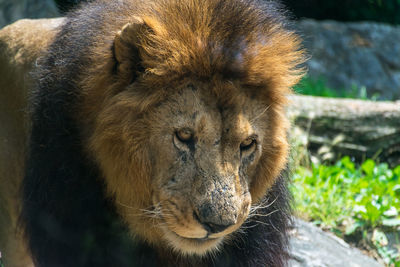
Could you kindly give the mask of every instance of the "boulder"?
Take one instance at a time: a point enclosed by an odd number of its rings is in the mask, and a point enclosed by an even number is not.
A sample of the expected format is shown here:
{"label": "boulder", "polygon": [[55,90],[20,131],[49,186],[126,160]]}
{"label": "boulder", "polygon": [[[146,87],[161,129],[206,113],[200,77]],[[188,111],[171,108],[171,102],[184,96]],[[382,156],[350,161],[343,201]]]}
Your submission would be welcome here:
{"label": "boulder", "polygon": [[384,266],[371,258],[365,255],[359,250],[352,247],[344,241],[330,233],[323,232],[322,230],[310,223],[299,220],[296,220],[296,227],[292,232],[290,241],[291,247],[289,267],[342,267],[346,266],[353,267],[381,267]]}
{"label": "boulder", "polygon": [[351,90],[354,86],[358,88],[365,87],[368,95],[369,96],[377,95],[379,99],[390,100],[400,99],[400,26],[392,26],[384,24],[368,22],[346,23],[331,21],[317,21],[309,19],[299,20],[297,24],[298,30],[303,37],[305,46],[310,56],[307,66],[309,71],[309,76],[314,79],[323,79],[331,89],[338,89]]}
{"label": "boulder", "polygon": [[[387,162],[393,168],[400,164],[400,101],[370,101],[362,100],[304,96],[297,95],[290,97],[291,104],[288,108],[288,115],[292,120],[295,127],[292,132],[294,138],[298,138],[300,142],[305,138],[302,145],[306,147],[310,151],[324,161],[337,161],[342,155],[347,155],[361,163],[366,158],[374,158],[381,162]],[[302,134],[296,137],[297,130],[301,130]]]}
{"label": "boulder", "polygon": [[46,18],[59,16],[59,13],[55,4],[53,0],[0,0],[0,28],[17,20],[24,18]]}

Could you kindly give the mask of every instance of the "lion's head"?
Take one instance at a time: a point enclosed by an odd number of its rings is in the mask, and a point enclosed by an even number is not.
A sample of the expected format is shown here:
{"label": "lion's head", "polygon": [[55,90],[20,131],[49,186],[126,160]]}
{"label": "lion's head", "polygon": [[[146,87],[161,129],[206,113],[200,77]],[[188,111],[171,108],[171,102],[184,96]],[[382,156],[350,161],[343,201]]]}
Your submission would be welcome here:
{"label": "lion's head", "polygon": [[83,107],[79,114],[89,143],[88,151],[93,155],[103,175],[108,195],[114,200],[119,213],[133,234],[161,248],[167,246],[183,254],[203,255],[216,249],[236,232],[248,217],[252,206],[264,196],[286,164],[288,145],[286,141],[287,121],[284,114],[284,106],[289,89],[301,76],[296,67],[302,57],[297,38],[278,19],[250,1],[224,1],[210,0],[198,2],[194,1],[156,1],[158,5],[136,6],[131,14],[123,13],[121,21],[102,25],[104,39],[97,42],[92,53],[103,56],[92,57],[91,66],[80,85],[84,88]]}

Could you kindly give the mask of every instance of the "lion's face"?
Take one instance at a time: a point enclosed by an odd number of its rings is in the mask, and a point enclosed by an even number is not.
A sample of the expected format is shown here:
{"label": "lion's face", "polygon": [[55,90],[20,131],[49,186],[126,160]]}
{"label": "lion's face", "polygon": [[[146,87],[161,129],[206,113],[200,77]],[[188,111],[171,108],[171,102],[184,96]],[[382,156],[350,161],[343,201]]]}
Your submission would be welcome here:
{"label": "lion's face", "polygon": [[[153,166],[152,181],[152,203],[159,217],[159,224],[164,238],[178,251],[190,254],[202,254],[217,247],[226,236],[239,228],[249,214],[251,199],[249,186],[261,154],[264,135],[263,127],[268,119],[262,113],[266,106],[239,93],[233,84],[220,84],[188,83],[180,88],[153,111],[147,120],[152,121],[149,134],[151,150],[151,159]],[[213,94],[213,86],[224,86],[225,90],[231,92],[232,102],[221,103],[217,96]],[[236,98],[242,98],[239,102]]]}
{"label": "lion's face", "polygon": [[[95,138],[92,143],[100,160],[109,193],[114,198],[119,212],[130,228],[133,234],[137,234],[152,242],[160,239],[180,253],[202,255],[216,249],[225,240],[229,240],[229,235],[238,229],[248,217],[253,198],[252,191],[260,190],[265,194],[267,183],[257,183],[257,174],[263,168],[260,163],[264,149],[271,149],[272,137],[268,138],[269,132],[269,104],[247,94],[240,85],[230,82],[201,82],[185,81],[173,89],[165,88],[171,91],[164,99],[139,116],[133,107],[138,100],[133,96],[129,96],[129,89],[114,98],[99,118],[103,125],[94,134]],[[268,178],[272,181],[275,174]]]}

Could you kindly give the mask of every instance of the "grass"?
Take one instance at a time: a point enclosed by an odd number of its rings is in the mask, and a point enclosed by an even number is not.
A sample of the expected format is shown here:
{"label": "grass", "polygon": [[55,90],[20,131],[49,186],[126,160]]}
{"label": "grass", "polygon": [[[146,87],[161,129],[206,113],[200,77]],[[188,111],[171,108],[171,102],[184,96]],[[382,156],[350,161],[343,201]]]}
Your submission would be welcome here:
{"label": "grass", "polygon": [[[294,131],[291,142],[294,148],[293,166],[297,166],[293,178],[294,182],[291,189],[296,201],[295,208],[298,216],[310,221],[324,229],[332,232],[359,247],[366,249],[374,256],[383,259],[387,266],[400,267],[400,206],[400,166],[391,169],[384,163],[379,164],[370,159],[359,165],[354,164],[349,157],[344,157],[335,164],[323,164],[324,160],[323,155],[312,155],[307,151],[308,141],[307,135]],[[346,90],[335,90],[327,86],[323,79],[314,79],[306,77],[293,89],[300,94],[326,97],[343,98],[351,98],[367,100],[377,100],[379,95],[367,96],[366,87],[358,88],[354,86]]]}
{"label": "grass", "polygon": [[310,78],[309,76],[306,76],[293,88],[295,92],[300,94],[307,95],[327,97],[340,98],[350,98],[368,100],[378,100],[379,95],[368,96],[367,91],[365,87],[361,87],[353,86],[348,89],[344,89],[336,90],[331,88],[327,86],[325,80],[321,78],[317,79]]}
{"label": "grass", "polygon": [[[333,165],[316,164],[312,163],[310,167],[298,167],[293,176],[294,181],[292,189],[296,202],[296,210],[299,216],[312,221],[323,228],[328,229],[348,241],[356,242],[360,246],[375,250],[388,266],[400,267],[400,255],[389,246],[387,233],[396,233],[399,237],[400,229],[400,166],[390,169],[386,163],[379,164],[369,159],[359,166],[352,162],[349,157],[344,157]],[[396,244],[400,246],[398,239]]]}

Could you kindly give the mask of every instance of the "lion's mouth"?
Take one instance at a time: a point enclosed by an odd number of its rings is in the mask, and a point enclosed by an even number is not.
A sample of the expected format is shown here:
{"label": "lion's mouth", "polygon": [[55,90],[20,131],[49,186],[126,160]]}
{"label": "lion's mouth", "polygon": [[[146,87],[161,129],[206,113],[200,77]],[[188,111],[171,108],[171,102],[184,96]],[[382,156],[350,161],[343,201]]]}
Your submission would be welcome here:
{"label": "lion's mouth", "polygon": [[207,235],[205,237],[199,238],[185,237],[180,235],[174,231],[173,230],[169,230],[178,237],[181,238],[193,241],[200,242],[205,242],[209,240],[215,240],[219,239],[215,237],[210,237],[210,235],[208,232]]}
{"label": "lion's mouth", "polygon": [[[190,207],[184,209],[176,204],[169,200],[165,201],[161,203],[158,198],[153,202],[158,203],[158,214],[160,222],[158,226],[161,231],[162,238],[170,248],[184,255],[204,255],[216,250],[231,238],[230,234],[234,232],[240,227],[247,216],[250,205],[244,205],[248,202],[241,203],[245,207],[241,207],[240,211],[234,223],[230,224],[223,222],[226,224],[214,224],[202,221],[194,211],[192,216],[187,210],[195,210]],[[225,214],[219,214],[218,216],[227,215]]]}
{"label": "lion's mouth", "polygon": [[210,237],[209,234],[201,238],[185,237],[179,234],[165,226],[161,227],[164,234],[164,237],[173,248],[179,251],[183,254],[190,255],[196,254],[199,255],[203,255],[209,252],[218,248],[221,244],[224,238],[222,237]]}

